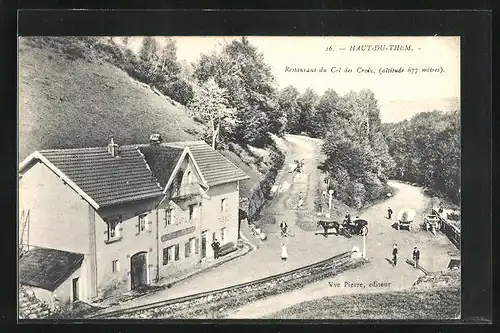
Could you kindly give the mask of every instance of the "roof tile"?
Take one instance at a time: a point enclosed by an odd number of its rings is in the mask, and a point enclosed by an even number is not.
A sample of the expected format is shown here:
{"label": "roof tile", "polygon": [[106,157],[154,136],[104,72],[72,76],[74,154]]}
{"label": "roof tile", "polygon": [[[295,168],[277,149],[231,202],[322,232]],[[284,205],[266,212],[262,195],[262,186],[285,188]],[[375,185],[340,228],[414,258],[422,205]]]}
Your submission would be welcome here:
{"label": "roof tile", "polygon": [[107,147],[52,150],[45,150],[39,152],[60,170],[89,196],[101,206],[106,206],[116,203],[144,199],[150,197],[160,196],[162,192],[142,155],[136,147],[119,147],[118,157],[114,157],[107,151]]}
{"label": "roof tile", "polygon": [[56,289],[74,272],[80,267],[84,257],[84,254],[75,253],[52,249],[38,247],[29,250],[19,259],[19,278],[21,284],[37,287],[51,291]]}
{"label": "roof tile", "polygon": [[203,141],[187,141],[185,142],[172,142],[161,144],[168,146],[182,148],[187,146],[193,155],[194,159],[199,167],[202,174],[209,186],[212,186],[240,180],[249,179],[249,176],[209,145]]}

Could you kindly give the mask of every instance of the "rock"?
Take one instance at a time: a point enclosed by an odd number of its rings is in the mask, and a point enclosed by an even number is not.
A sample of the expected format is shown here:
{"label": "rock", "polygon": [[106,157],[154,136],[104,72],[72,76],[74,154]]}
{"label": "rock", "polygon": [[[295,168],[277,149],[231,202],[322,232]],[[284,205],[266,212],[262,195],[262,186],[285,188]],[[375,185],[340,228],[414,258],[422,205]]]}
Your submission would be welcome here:
{"label": "rock", "polygon": [[31,313],[28,317],[28,319],[37,319],[37,316],[36,315],[32,313],[32,315]]}

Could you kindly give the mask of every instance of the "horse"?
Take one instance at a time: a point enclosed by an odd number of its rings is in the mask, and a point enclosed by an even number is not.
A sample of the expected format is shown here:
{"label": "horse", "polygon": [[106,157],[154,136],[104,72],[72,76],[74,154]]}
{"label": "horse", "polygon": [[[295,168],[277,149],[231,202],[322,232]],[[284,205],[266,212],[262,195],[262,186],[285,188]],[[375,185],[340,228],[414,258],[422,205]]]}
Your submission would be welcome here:
{"label": "horse", "polygon": [[329,229],[334,229],[336,230],[336,234],[339,234],[340,227],[340,223],[336,221],[329,221],[321,220],[317,222],[317,227],[323,227],[324,231],[324,236],[326,237]]}

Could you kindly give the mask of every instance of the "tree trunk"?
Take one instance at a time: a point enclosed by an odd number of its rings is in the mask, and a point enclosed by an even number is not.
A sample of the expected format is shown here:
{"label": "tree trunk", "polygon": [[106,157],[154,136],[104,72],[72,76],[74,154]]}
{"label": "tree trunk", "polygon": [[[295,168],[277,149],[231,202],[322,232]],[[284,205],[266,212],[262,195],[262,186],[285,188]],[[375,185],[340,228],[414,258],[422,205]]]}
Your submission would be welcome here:
{"label": "tree trunk", "polygon": [[215,130],[213,125],[212,127],[213,129],[212,143],[212,147],[215,151],[216,145],[216,140],[219,132],[220,126],[220,124],[218,124]]}

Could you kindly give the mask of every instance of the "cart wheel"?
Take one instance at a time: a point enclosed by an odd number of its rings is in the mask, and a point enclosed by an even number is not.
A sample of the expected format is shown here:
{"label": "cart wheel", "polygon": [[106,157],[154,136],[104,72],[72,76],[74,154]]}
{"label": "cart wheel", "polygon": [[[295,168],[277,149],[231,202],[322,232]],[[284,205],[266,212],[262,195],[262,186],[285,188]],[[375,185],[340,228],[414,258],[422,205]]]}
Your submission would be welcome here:
{"label": "cart wheel", "polygon": [[363,226],[361,230],[360,229],[360,234],[363,236],[367,235],[368,231],[368,227],[367,226]]}

